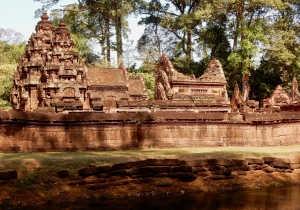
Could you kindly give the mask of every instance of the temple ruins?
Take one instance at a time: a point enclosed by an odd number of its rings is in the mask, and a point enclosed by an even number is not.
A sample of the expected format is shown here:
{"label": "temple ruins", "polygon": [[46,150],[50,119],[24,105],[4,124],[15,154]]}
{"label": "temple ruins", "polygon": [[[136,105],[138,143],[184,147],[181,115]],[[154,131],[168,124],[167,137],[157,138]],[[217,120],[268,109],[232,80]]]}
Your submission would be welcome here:
{"label": "temple ruins", "polygon": [[36,29],[36,33],[32,34],[25,49],[25,53],[22,58],[18,66],[14,76],[14,85],[11,91],[11,103],[13,108],[26,111],[54,111],[58,112],[67,111],[102,111],[114,105],[108,101],[127,100],[146,100],[147,96],[147,91],[143,79],[139,77],[127,75],[127,71],[122,63],[119,68],[113,69],[93,68],[89,68],[79,59],[79,53],[74,51],[74,43],[66,26],[62,20],[59,24],[59,27],[55,30],[53,25],[46,13],[41,16],[42,20],[37,23]]}

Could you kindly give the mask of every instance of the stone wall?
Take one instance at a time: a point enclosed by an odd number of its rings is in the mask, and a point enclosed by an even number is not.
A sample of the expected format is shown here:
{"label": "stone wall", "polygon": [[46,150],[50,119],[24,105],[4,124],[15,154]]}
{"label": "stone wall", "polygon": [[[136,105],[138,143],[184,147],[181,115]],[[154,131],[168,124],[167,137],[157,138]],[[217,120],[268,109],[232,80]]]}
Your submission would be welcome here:
{"label": "stone wall", "polygon": [[258,122],[256,117],[252,115],[236,116],[220,113],[125,113],[127,114],[115,113],[111,114],[99,113],[49,114],[26,112],[13,110],[8,112],[1,112],[0,137],[0,151],[13,151],[17,152],[36,151],[66,151],[89,150],[103,150],[124,149],[158,147],[190,147],[213,146],[264,146],[293,145],[300,144],[299,114],[288,115],[272,115],[271,119],[266,116]]}

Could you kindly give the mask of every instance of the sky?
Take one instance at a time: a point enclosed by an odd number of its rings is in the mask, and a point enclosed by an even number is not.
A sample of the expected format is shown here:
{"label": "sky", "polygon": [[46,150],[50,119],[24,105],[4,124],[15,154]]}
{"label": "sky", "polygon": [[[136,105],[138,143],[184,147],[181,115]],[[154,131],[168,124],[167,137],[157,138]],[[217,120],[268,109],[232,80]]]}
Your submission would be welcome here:
{"label": "sky", "polygon": [[[1,0],[0,9],[0,28],[9,29],[13,29],[14,31],[19,32],[24,36],[24,40],[27,41],[32,33],[35,33],[35,27],[40,18],[34,18],[35,11],[43,6],[40,2],[34,2],[34,0]],[[128,19],[131,30],[131,34],[129,35],[129,39],[137,41],[140,36],[143,32],[143,27],[137,25],[139,18],[131,17]],[[56,9],[60,8],[64,5],[72,4],[77,2],[77,0],[62,0],[54,7],[49,9]],[[47,12],[50,13],[50,11]]]}

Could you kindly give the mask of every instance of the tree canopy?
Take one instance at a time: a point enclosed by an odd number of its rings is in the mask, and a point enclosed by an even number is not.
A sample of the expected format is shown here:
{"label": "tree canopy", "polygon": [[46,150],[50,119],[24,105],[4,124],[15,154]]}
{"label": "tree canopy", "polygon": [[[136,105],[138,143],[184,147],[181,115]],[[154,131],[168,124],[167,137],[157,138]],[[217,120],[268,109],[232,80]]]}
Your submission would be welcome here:
{"label": "tree canopy", "polygon": [[[250,98],[258,100],[268,96],[279,83],[288,91],[294,75],[300,82],[300,3],[296,0],[163,0],[141,0],[137,1],[127,0],[74,0],[74,5],[69,5],[61,9],[61,15],[69,26],[76,40],[92,40],[101,48],[100,53],[100,61],[111,62],[111,51],[117,51],[118,62],[124,61],[124,58],[128,59],[128,67],[132,70],[138,67],[131,61],[130,53],[134,51],[131,45],[124,41],[129,31],[128,24],[128,16],[133,14],[141,18],[139,24],[145,25],[145,29],[137,43],[136,50],[142,63],[137,71],[154,74],[157,63],[162,53],[167,53],[177,69],[181,72],[200,76],[206,67],[210,59],[214,57],[220,60],[223,66],[228,83],[229,95],[233,91],[235,83],[242,85],[241,81],[244,75],[250,75],[251,93]],[[64,0],[33,0],[42,2],[44,6],[36,14],[48,10],[54,5]],[[84,56],[84,43],[81,50]]]}

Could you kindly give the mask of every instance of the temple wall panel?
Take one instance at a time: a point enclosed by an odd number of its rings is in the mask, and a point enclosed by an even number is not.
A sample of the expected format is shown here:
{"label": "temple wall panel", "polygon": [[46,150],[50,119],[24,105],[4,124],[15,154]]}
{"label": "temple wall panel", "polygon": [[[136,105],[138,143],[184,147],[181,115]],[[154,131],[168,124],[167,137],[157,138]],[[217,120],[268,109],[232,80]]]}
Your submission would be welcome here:
{"label": "temple wall panel", "polygon": [[25,124],[10,124],[3,122],[0,125],[0,151],[18,151],[22,152],[33,151],[61,151],[94,150],[101,150],[141,148],[188,147],[223,146],[268,146],[291,145],[300,144],[299,122],[267,124],[256,125],[245,123],[230,123],[218,122],[214,123],[194,122],[165,122],[143,123],[117,123],[111,124],[107,123],[88,125],[72,123],[62,123],[59,125],[54,125],[44,123],[31,125]]}

